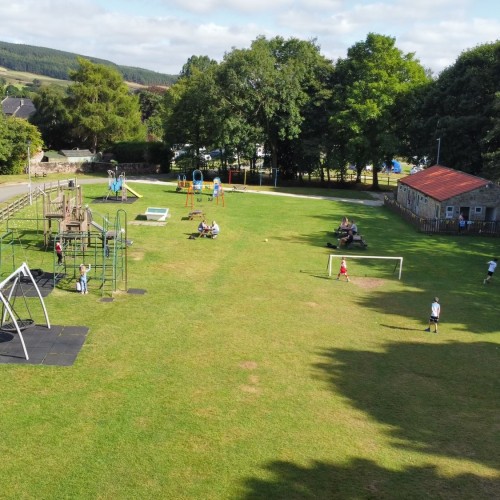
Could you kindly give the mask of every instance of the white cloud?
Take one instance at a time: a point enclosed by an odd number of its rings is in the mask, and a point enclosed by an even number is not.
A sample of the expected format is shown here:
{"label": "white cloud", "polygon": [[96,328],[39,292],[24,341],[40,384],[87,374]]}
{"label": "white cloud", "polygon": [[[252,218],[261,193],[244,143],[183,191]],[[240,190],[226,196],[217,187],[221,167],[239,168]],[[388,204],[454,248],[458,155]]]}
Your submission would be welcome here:
{"label": "white cloud", "polygon": [[[316,38],[324,55],[332,59],[345,56],[348,47],[364,39],[370,31],[395,37],[397,46],[404,52],[414,52],[423,65],[431,68],[436,72],[453,63],[462,51],[480,44],[496,40],[500,31],[500,13],[496,2],[489,0],[474,3],[470,0],[387,0],[381,1],[359,0],[210,0],[144,0],[140,3],[127,0],[0,0],[2,11],[0,40],[54,48],[110,60],[118,64],[142,67],[165,73],[177,74],[191,55],[206,55],[219,61],[233,47],[246,48],[258,35],[296,37],[306,40]],[[481,3],[482,15],[474,14],[472,7],[478,8],[477,3]],[[492,7],[488,10],[484,7],[489,1]]]}

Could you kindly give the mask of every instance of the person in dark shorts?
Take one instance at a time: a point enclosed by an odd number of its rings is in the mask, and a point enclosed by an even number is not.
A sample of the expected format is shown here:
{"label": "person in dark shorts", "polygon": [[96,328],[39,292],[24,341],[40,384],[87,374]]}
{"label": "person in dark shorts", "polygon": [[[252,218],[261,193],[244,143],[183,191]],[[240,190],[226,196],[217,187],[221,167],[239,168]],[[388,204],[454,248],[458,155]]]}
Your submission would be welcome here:
{"label": "person in dark shorts", "polygon": [[345,237],[338,240],[339,242],[339,246],[348,246],[353,240],[354,239],[353,234],[351,230],[349,230],[348,235]]}
{"label": "person in dark shorts", "polygon": [[439,298],[435,297],[431,305],[431,314],[429,320],[429,326],[425,331],[429,332],[431,331],[431,327],[434,326],[434,333],[438,333],[438,325],[440,314],[440,309]]}
{"label": "person in dark shorts", "polygon": [[63,263],[63,250],[60,241],[57,241],[55,245],[55,249],[58,260],[57,264],[60,265],[64,264]]}
{"label": "person in dark shorts", "polygon": [[495,271],[497,264],[498,259],[496,258],[495,258],[491,261],[490,261],[487,263],[489,267],[488,268],[487,277],[483,280],[483,284],[488,284]]}

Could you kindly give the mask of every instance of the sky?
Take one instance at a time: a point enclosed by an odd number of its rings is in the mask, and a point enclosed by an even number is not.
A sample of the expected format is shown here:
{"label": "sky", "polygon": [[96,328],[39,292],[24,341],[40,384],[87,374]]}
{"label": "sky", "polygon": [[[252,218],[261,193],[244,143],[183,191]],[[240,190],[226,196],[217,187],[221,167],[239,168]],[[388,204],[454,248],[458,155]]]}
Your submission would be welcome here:
{"label": "sky", "polygon": [[260,35],[269,39],[277,36],[307,40],[315,39],[325,57],[334,60],[346,57],[348,48],[361,41],[371,32],[395,37],[397,47],[404,53],[413,53],[423,66],[437,75],[445,68],[453,64],[463,51],[500,39],[500,1],[494,0],[192,0],[0,0],[0,41],[46,47],[109,60],[117,64],[138,67],[176,76],[191,56],[207,56],[219,62],[234,48],[246,49]]}

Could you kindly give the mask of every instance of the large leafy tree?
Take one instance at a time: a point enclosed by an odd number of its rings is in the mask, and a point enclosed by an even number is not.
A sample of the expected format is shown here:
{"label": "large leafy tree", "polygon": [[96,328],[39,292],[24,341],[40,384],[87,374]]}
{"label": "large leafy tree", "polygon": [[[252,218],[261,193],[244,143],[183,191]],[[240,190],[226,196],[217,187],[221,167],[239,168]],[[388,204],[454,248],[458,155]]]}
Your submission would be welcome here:
{"label": "large leafy tree", "polygon": [[361,168],[368,163],[373,163],[373,188],[378,189],[378,172],[384,161],[388,161],[400,150],[398,127],[402,126],[397,122],[396,104],[401,96],[427,81],[428,77],[424,69],[412,54],[403,54],[395,45],[395,40],[391,37],[370,33],[364,42],[359,42],[349,49],[346,58],[338,60],[335,71],[335,83],[333,91],[333,112],[331,122],[331,133],[336,136],[341,144],[341,148],[345,148],[348,160]]}
{"label": "large leafy tree", "polygon": [[120,141],[144,140],[145,136],[145,129],[141,122],[141,113],[137,96],[131,94],[125,84],[121,75],[115,70],[107,66],[95,64],[83,58],[78,58],[79,68],[69,74],[74,83],[68,88],[68,107],[71,111],[73,127],[73,133],[78,139],[80,144],[88,147],[94,151]]}
{"label": "large leafy tree", "polygon": [[418,145],[421,150],[427,148],[427,153],[434,161],[438,160],[436,142],[439,138],[440,152],[439,162],[444,165],[474,174],[482,174],[486,157],[488,162],[487,170],[491,175],[493,165],[490,160],[498,149],[499,139],[493,130],[498,130],[498,112],[496,108],[496,95],[500,90],[500,41],[476,47],[461,54],[456,63],[443,71],[420,99],[420,105],[415,116],[414,128],[421,128],[415,132],[415,139],[420,139]]}
{"label": "large leafy tree", "polygon": [[152,86],[139,91],[138,94],[142,120],[147,129],[148,137],[148,141],[158,141],[162,139],[164,131],[163,130],[163,109],[165,89],[157,86]]}
{"label": "large leafy tree", "polygon": [[310,99],[307,89],[311,87],[311,80],[315,74],[315,67],[322,58],[319,53],[319,47],[313,42],[302,41],[294,38],[286,40],[280,37],[268,40],[264,37],[258,37],[252,44],[250,49],[234,50],[225,56],[219,75],[219,85],[227,117],[225,123],[230,123],[232,128],[232,136],[238,140],[241,148],[244,142],[265,143],[270,151],[272,167],[278,169],[279,148],[282,143],[299,137],[304,119],[304,109]]}
{"label": "large leafy tree", "polygon": [[168,91],[165,95],[164,107],[165,111],[165,129],[164,136],[167,143],[171,146],[178,144],[191,144],[193,166],[200,166],[200,149],[213,144],[218,128],[216,123],[218,103],[217,94],[217,88],[215,84],[215,73],[217,66],[215,62],[208,64],[205,58],[192,58],[184,67],[181,77]]}
{"label": "large leafy tree", "polygon": [[60,149],[67,148],[71,143],[71,118],[66,103],[67,94],[63,88],[59,86],[54,85],[52,86],[42,87],[33,99],[36,110],[29,120],[33,125],[37,126],[41,133],[46,147],[50,149]]}
{"label": "large leafy tree", "polygon": [[21,174],[28,164],[28,143],[30,147],[31,154],[41,150],[43,143],[39,130],[25,120],[13,117],[7,117],[2,113],[0,113],[0,174]]}
{"label": "large leafy tree", "polygon": [[495,99],[492,109],[492,125],[491,130],[488,131],[482,141],[483,157],[483,173],[489,178],[496,181],[500,181],[500,92],[496,92]]}

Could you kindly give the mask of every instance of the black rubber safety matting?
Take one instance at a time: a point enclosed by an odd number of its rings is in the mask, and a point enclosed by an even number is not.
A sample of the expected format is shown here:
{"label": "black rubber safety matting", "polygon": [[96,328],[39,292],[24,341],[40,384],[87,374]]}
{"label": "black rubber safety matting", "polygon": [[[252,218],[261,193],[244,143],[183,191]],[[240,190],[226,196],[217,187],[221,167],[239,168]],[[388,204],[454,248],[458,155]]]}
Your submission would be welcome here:
{"label": "black rubber safety matting", "polygon": [[[48,296],[54,288],[54,273],[43,272],[37,273],[32,272],[33,277],[41,293],[42,297]],[[33,284],[33,283],[29,277],[21,277],[12,296],[19,297],[23,296],[30,297],[37,297],[37,293]],[[58,273],[55,277],[56,285],[66,275],[62,273]],[[4,289],[4,295],[7,295],[11,285],[8,284]]]}
{"label": "black rubber safety matting", "polygon": [[127,293],[132,294],[138,295],[142,295],[146,293],[146,290],[142,289],[137,289],[131,288],[127,290]]}
{"label": "black rubber safety matting", "polygon": [[92,202],[93,203],[101,203],[122,204],[131,204],[138,200],[138,198],[136,197],[132,197],[128,196],[126,200],[122,200],[120,196],[117,198],[113,196],[109,196],[108,198],[104,197],[95,198]]}
{"label": "black rubber safety matting", "polygon": [[89,329],[84,326],[68,326],[52,325],[50,329],[43,325],[36,325],[21,332],[30,358],[26,360],[21,341],[17,333],[6,332],[0,331],[0,364],[23,364],[38,365],[71,366],[76,359],[86,339]]}

